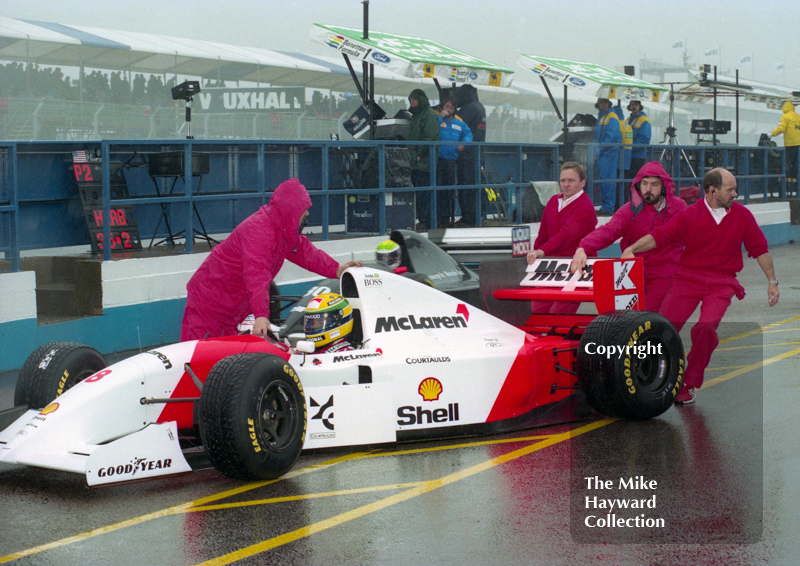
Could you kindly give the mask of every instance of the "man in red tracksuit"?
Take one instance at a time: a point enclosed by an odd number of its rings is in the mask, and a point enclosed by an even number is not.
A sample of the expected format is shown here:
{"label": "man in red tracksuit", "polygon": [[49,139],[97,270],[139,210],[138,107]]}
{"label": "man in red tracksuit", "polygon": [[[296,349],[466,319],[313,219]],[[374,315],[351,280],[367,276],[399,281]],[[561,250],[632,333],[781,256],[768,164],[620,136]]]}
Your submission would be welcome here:
{"label": "man in red tracksuit", "polygon": [[341,265],[323,251],[318,249],[300,232],[312,202],[305,187],[296,179],[290,179],[278,185],[269,202],[239,224],[223,242],[214,248],[187,284],[187,299],[181,332],[181,341],[237,334],[237,325],[251,313],[256,316],[252,334],[266,337],[269,315],[269,284],[278,273],[286,259],[325,278],[339,277],[344,270],[361,262],[351,261]]}
{"label": "man in red tracksuit", "polygon": [[[575,253],[570,268],[572,272],[583,269],[589,256],[596,256],[598,251],[610,245],[621,238],[620,246],[623,250],[656,227],[664,225],[687,206],[685,202],[676,196],[674,183],[660,163],[653,161],[643,165],[636,174],[630,189],[630,202],[617,210],[609,222],[599,227],[582,239]],[[682,244],[676,242],[636,256],[644,257],[645,309],[657,313],[672,283],[674,274],[677,269],[683,248]]]}
{"label": "man in red tracksuit", "polygon": [[[577,162],[566,162],[561,167],[559,179],[562,194],[553,195],[545,207],[537,236],[534,242],[534,249],[527,253],[527,261],[530,265],[537,259],[547,256],[556,257],[569,257],[573,256],[581,239],[594,229],[597,224],[597,216],[592,201],[584,192],[587,176],[585,167]],[[574,314],[580,306],[580,302],[566,301],[531,301],[531,310],[535,313],[549,313]]]}
{"label": "man in red tracksuit", "polygon": [[686,404],[694,402],[695,390],[703,386],[704,372],[719,341],[716,331],[734,295],[741,300],[746,293],[735,277],[743,266],[741,247],[745,247],[749,256],[755,258],[768,280],[768,303],[770,307],[776,305],[780,296],[767,241],[751,212],[745,207],[735,202],[737,184],[734,176],[728,170],[717,168],[708,172],[703,179],[704,198],[690,206],[665,225],[657,228],[624,250],[621,258],[633,258],[634,254],[677,242],[685,245],[679,267],[674,276],[674,283],[662,304],[660,311],[679,331],[700,303],[701,307],[699,320],[691,330],[692,346],[689,354],[682,388],[675,403]]}

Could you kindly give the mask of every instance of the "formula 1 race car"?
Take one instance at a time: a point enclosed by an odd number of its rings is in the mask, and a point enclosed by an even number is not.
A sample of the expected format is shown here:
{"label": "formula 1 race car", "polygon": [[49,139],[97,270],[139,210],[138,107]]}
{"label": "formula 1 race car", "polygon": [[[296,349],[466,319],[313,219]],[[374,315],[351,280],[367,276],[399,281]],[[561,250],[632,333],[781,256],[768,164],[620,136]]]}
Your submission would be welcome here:
{"label": "formula 1 race car", "polygon": [[[200,441],[211,463],[224,474],[242,480],[276,478],[292,468],[302,450],[500,432],[591,417],[596,413],[638,419],[654,417],[670,407],[682,383],[684,358],[681,340],[670,323],[658,314],[637,310],[614,310],[614,305],[636,308],[641,304],[641,260],[598,260],[582,277],[564,270],[569,260],[543,260],[526,270],[524,258],[481,267],[486,312],[428,286],[390,272],[351,267],[341,277],[341,292],[353,308],[353,350],[318,354],[309,342],[288,343],[246,335],[191,341],[155,348],[109,366],[96,350],[77,343],[51,343],[38,348],[26,361],[16,382],[15,407],[0,414],[0,462],[84,473],[89,486],[100,486],[191,472],[181,448]],[[603,315],[531,315],[531,299],[594,300]]]}

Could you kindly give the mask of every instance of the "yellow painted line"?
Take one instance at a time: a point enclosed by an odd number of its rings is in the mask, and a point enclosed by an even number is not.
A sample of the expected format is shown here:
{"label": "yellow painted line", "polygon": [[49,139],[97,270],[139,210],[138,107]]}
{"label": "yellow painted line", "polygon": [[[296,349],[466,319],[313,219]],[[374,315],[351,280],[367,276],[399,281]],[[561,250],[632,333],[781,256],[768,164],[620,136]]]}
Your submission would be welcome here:
{"label": "yellow painted line", "polygon": [[738,335],[733,336],[720,341],[719,344],[723,344],[752,335],[766,331],[795,321],[800,320],[800,315],[798,315],[782,321],[776,322],[754,330],[742,333]]}
{"label": "yellow painted line", "polygon": [[0,557],[0,564],[70,544],[82,541],[92,537],[104,534],[135,525],[154,519],[185,512],[192,503],[186,503],[159,511],[96,529],[70,537]]}
{"label": "yellow painted line", "polygon": [[189,512],[194,507],[207,504],[211,502],[230,497],[277,482],[281,481],[346,461],[362,457],[366,453],[362,452],[348,455],[298,470],[291,471],[275,480],[252,483],[203,498],[123,521],[52,542],[13,553],[0,557],[0,564],[85,540],[93,537],[140,524],[163,517]]}
{"label": "yellow painted line", "polygon": [[308,500],[320,498],[334,497],[390,490],[404,489],[418,486],[422,481],[399,484],[393,484],[381,486],[373,486],[328,492],[314,493],[293,496],[277,497],[273,498],[232,503],[228,504],[206,505],[192,508],[187,510],[187,512],[209,511],[250,506]]}
{"label": "yellow painted line", "polygon": [[541,435],[494,440],[479,441],[426,448],[402,450],[403,451],[387,451],[370,454],[365,454],[362,458],[368,458],[388,456],[415,454],[463,448],[467,448],[508,443],[515,443],[546,439],[554,435],[550,434],[548,435]]}
{"label": "yellow painted line", "polygon": [[716,348],[713,352],[722,351],[728,351],[748,349],[758,348],[777,347],[785,346],[800,345],[800,341],[795,341],[793,342],[781,342],[777,343],[763,344],[744,346],[736,346],[724,348]]}
{"label": "yellow painted line", "polygon": [[717,377],[704,383],[702,388],[705,388],[720,383],[748,372],[766,366],[794,355],[800,354],[800,348],[798,348],[787,352],[783,353],[762,361],[748,365],[729,373]]}
{"label": "yellow painted line", "polygon": [[599,428],[617,420],[606,418],[564,433],[554,435],[538,442],[496,457],[435,480],[425,481],[410,489],[375,502],[362,506],[327,519],[210,560],[197,566],[223,566],[253,556],[326,530],[427,493],[524,456]]}

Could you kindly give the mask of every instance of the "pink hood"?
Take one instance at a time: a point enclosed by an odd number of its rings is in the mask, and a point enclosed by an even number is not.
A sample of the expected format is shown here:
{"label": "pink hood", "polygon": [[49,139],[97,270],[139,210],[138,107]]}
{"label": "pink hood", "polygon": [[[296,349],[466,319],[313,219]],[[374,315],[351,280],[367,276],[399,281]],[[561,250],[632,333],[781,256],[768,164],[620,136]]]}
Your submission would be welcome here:
{"label": "pink hood", "polygon": [[635,215],[638,214],[642,209],[644,202],[640,193],[637,189],[637,184],[645,177],[657,177],[661,178],[664,187],[663,191],[667,204],[672,199],[676,199],[674,182],[660,163],[655,161],[651,161],[643,165],[635,177],[630,188],[630,205]]}
{"label": "pink hood", "polygon": [[306,188],[295,177],[280,184],[276,189],[270,199],[269,206],[264,208],[267,213],[277,219],[284,236],[294,248],[299,238],[299,223],[303,213],[311,207],[312,202]]}

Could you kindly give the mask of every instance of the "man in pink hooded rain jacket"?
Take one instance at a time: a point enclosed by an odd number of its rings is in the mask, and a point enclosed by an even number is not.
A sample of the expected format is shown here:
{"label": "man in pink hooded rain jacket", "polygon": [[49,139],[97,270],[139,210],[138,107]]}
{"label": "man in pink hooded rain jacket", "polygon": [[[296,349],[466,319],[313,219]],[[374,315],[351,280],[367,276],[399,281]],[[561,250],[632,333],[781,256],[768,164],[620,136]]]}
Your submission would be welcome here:
{"label": "man in pink hooded rain jacket", "polygon": [[[572,261],[571,270],[582,269],[586,264],[587,256],[594,256],[601,250],[621,238],[620,246],[623,250],[653,229],[666,223],[679,212],[687,207],[686,203],[675,195],[675,187],[671,178],[660,163],[653,161],[643,165],[635,177],[630,189],[630,202],[616,211],[610,221],[590,233],[581,240]],[[672,283],[673,276],[678,267],[683,248],[681,244],[675,243],[636,255],[644,258],[645,295],[645,310],[658,312],[661,304]]]}
{"label": "man in pink hooded rain jacket", "polygon": [[181,333],[181,341],[237,334],[237,325],[251,312],[256,318],[252,333],[265,337],[269,324],[269,285],[287,259],[301,267],[327,278],[339,277],[344,270],[362,263],[354,260],[341,265],[323,251],[318,249],[300,231],[312,203],[306,188],[296,179],[289,179],[279,185],[266,205],[240,223],[224,241],[213,249],[187,284],[188,293]]}

